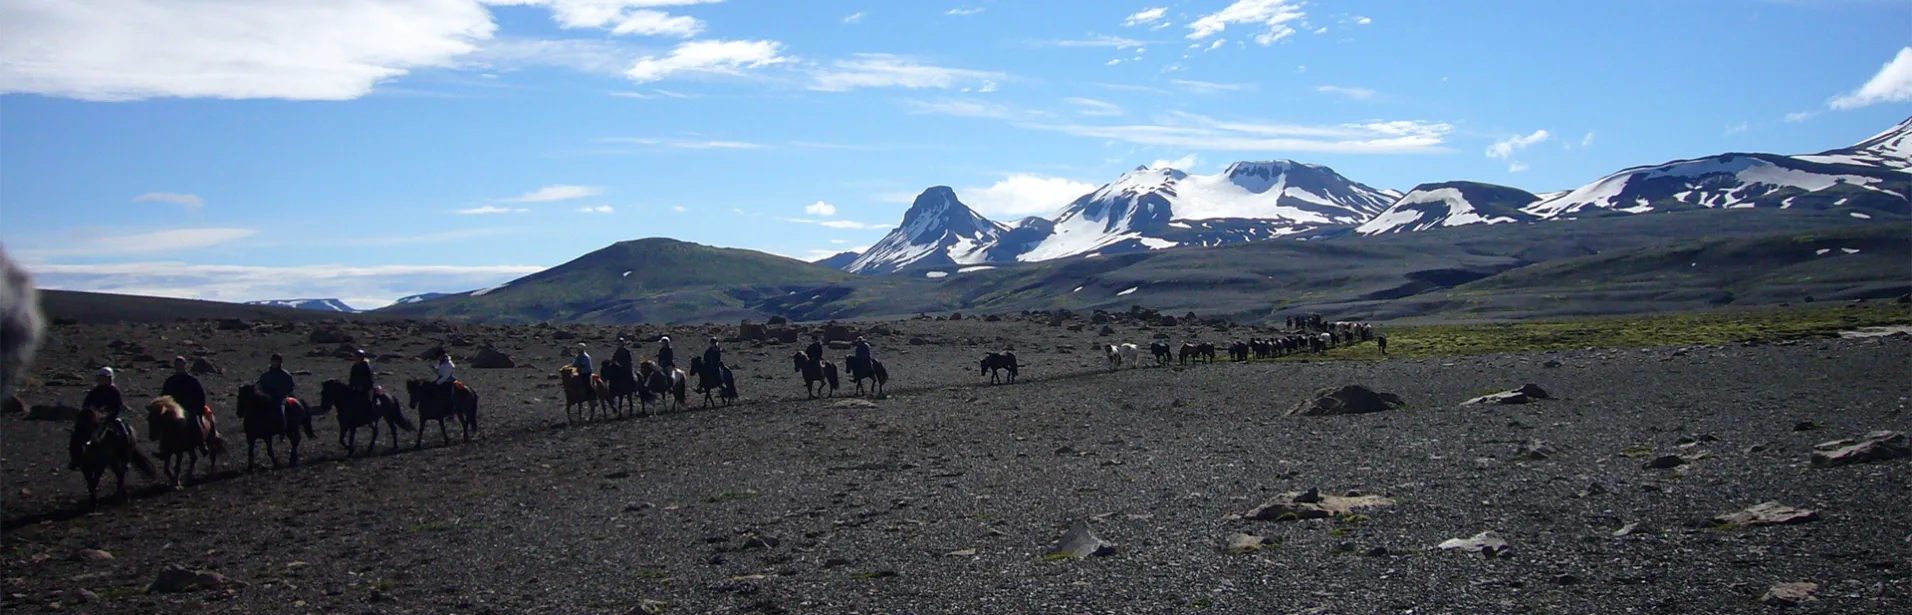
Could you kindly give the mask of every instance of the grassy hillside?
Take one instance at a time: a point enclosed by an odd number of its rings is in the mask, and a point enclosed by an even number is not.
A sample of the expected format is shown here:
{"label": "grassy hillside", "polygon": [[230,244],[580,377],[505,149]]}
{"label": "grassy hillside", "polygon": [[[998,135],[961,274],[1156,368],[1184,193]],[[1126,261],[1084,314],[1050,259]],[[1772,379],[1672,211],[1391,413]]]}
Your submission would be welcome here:
{"label": "grassy hillside", "polygon": [[170,322],[181,319],[213,319],[234,318],[271,321],[311,321],[364,318],[360,314],[196,300],[77,291],[41,290],[39,296],[42,311],[48,319],[70,319],[89,324],[113,322]]}

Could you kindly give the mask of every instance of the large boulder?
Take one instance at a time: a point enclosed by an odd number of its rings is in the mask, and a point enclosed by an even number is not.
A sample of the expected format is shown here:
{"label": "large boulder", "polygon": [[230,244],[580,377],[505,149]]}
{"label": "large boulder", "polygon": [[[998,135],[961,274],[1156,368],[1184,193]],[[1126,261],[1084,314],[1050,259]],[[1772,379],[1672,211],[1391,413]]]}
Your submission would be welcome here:
{"label": "large boulder", "polygon": [[823,326],[821,332],[824,342],[843,341],[851,341],[856,338],[857,332],[853,329],[847,326],[834,322],[830,322]]}
{"label": "large boulder", "polygon": [[472,367],[482,369],[503,369],[516,367],[516,363],[510,356],[491,347],[481,347],[469,363]]}
{"label": "large boulder", "polygon": [[1717,516],[1712,519],[1714,523],[1722,525],[1747,526],[1790,524],[1816,521],[1819,517],[1816,511],[1782,505],[1775,501],[1770,501],[1758,504],[1741,511]]}
{"label": "large boulder", "polygon": [[795,328],[787,327],[771,328],[768,333],[770,339],[786,344],[799,342],[800,337],[800,331]]}
{"label": "large boulder", "polygon": [[1348,495],[1344,496],[1322,495],[1316,488],[1305,492],[1289,492],[1280,494],[1239,516],[1244,519],[1284,521],[1325,518],[1348,514],[1356,510],[1393,505],[1395,501],[1386,497],[1371,495]]}
{"label": "large boulder", "polygon": [[353,342],[355,338],[338,327],[316,328],[308,336],[309,342],[317,344],[344,344]]}
{"label": "large boulder", "polygon": [[1105,556],[1115,554],[1116,545],[1101,539],[1092,532],[1084,520],[1076,520],[1060,540],[1056,549],[1050,553],[1048,557],[1057,559],[1070,558],[1078,559],[1093,556]]}
{"label": "large boulder", "polygon": [[193,571],[177,565],[172,565],[162,571],[147,588],[147,593],[177,593],[200,589],[219,589],[232,585],[241,585],[216,572],[204,570]]}
{"label": "large boulder", "polygon": [[194,360],[190,368],[191,373],[198,375],[223,374],[223,369],[206,358],[201,357]]}
{"label": "large boulder", "polygon": [[1811,464],[1826,467],[1857,463],[1912,457],[1912,442],[1905,433],[1893,431],[1873,431],[1858,439],[1846,439],[1827,442],[1816,445],[1811,457]]}
{"label": "large boulder", "polygon": [[1319,389],[1310,399],[1301,402],[1288,411],[1288,416],[1324,416],[1378,412],[1404,406],[1405,402],[1399,396],[1388,393],[1378,393],[1361,385],[1347,385],[1336,388]]}
{"label": "large boulder", "polygon": [[216,329],[220,331],[228,331],[245,330],[250,328],[251,324],[243,319],[233,318],[220,319],[217,324]]}
{"label": "large boulder", "polygon": [[741,341],[759,341],[770,339],[767,328],[764,324],[754,323],[747,320],[740,323],[736,338]]}
{"label": "large boulder", "polygon": [[1519,388],[1474,398],[1462,403],[1464,405],[1525,404],[1535,400],[1550,399],[1549,393],[1534,384],[1526,384]]}

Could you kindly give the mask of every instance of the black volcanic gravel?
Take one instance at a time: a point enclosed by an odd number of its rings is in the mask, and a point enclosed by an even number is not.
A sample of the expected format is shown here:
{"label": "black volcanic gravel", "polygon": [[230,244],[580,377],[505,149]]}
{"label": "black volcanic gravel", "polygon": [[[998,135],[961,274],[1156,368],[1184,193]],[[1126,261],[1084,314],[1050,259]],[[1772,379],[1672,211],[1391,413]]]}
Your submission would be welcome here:
{"label": "black volcanic gravel", "polygon": [[[332,418],[323,416],[303,467],[238,475],[244,452],[229,396],[274,349],[286,353],[306,392],[323,376],[343,377],[345,360],[305,358],[305,330],[216,332],[203,325],[65,327],[38,360],[35,376],[84,375],[89,358],[125,362],[107,343],[131,340],[166,358],[196,339],[228,373],[205,379],[239,459],[213,480],[164,493],[135,478],[136,498],[85,514],[79,474],[65,471],[64,425],[4,418],[4,611],[109,613],[629,613],[651,600],[672,613],[1750,613],[1774,609],[1756,601],[1775,582],[1818,582],[1817,598],[1791,613],[1912,613],[1912,459],[1820,469],[1806,463],[1812,444],[1881,429],[1912,430],[1912,343],[1902,338],[1808,341],[1784,345],[1603,350],[1346,363],[1234,363],[1104,372],[1099,343],[1230,338],[1210,329],[1121,327],[1109,338],[1019,322],[907,322],[875,340],[894,377],[886,400],[804,400],[787,358],[797,347],[728,344],[746,402],[729,408],[567,426],[550,372],[560,361],[551,328],[464,327],[456,335],[498,346],[536,369],[461,370],[485,396],[479,441],[442,446],[431,426],[424,451],[389,454],[389,436],[373,457],[342,459]],[[1361,511],[1365,519],[1286,522],[1228,520],[1283,491],[1389,495],[1397,505]],[[1314,388],[1351,383],[1403,396],[1408,408],[1354,417],[1283,417]],[[1770,500],[1820,511],[1820,521],[1788,526],[1712,529],[1706,519]],[[218,571],[246,586],[163,596],[138,591],[168,564]],[[376,323],[350,325],[374,352],[413,355],[455,334],[407,332]],[[1106,558],[1048,561],[1053,542],[1079,518],[1118,549]],[[1026,365],[1021,384],[991,387],[974,370],[985,349],[1012,344]],[[1462,399],[1535,383],[1556,398],[1524,406],[1458,407]],[[1513,547],[1502,559],[1433,549],[1434,544],[1493,530]],[[167,372],[136,365],[122,384],[132,402],[149,396]],[[1221,545],[1235,531],[1267,536],[1271,548],[1249,555],[1224,555]],[[26,403],[78,402],[83,387],[28,386]],[[1644,450],[1693,460],[1674,470],[1644,470]],[[391,360],[384,381],[427,373],[424,362]],[[603,358],[612,330],[575,327]],[[1544,461],[1514,460],[1535,439],[1555,449]],[[114,554],[112,561],[78,561],[73,553],[94,547]],[[702,339],[710,331],[677,328],[673,339]]]}

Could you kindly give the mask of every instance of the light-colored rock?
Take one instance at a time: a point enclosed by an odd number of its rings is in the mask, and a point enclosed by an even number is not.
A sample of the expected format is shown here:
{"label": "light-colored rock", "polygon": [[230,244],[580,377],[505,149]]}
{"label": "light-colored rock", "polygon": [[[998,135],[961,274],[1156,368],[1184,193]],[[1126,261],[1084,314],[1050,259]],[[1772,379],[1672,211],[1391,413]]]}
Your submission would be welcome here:
{"label": "light-colored rock", "polygon": [[1519,388],[1511,390],[1487,395],[1471,399],[1462,403],[1463,405],[1527,404],[1532,401],[1551,398],[1548,393],[1536,385],[1532,384],[1526,384]]}
{"label": "light-colored rock", "polygon": [[1857,463],[1912,457],[1912,441],[1904,432],[1888,431],[1873,431],[1858,439],[1846,439],[1827,442],[1816,445],[1810,459],[1813,465],[1826,467]]}
{"label": "light-colored rock", "polygon": [[1086,521],[1079,520],[1074,522],[1060,540],[1057,548],[1049,554],[1049,558],[1084,558],[1092,556],[1101,556],[1114,555],[1117,546],[1098,537],[1090,530]]}
{"label": "light-colored rock", "polygon": [[1791,582],[1787,583],[1776,583],[1758,600],[1762,603],[1773,605],[1795,605],[1800,603],[1814,601],[1813,593],[1818,589],[1818,584],[1810,582]]}
{"label": "light-colored rock", "polygon": [[1265,537],[1239,532],[1229,536],[1226,540],[1224,546],[1224,552],[1233,555],[1241,555],[1261,550],[1266,543]]}
{"label": "light-colored rock", "polygon": [[1392,505],[1395,501],[1386,497],[1371,495],[1342,496],[1322,495],[1316,489],[1305,492],[1292,492],[1280,494],[1240,516],[1249,520],[1292,520],[1325,518],[1348,514],[1355,510]]}
{"label": "light-colored rock", "polygon": [[110,553],[102,550],[94,549],[82,549],[75,552],[74,557],[75,561],[110,561],[116,558]]}
{"label": "light-colored rock", "polygon": [[1486,557],[1501,557],[1511,553],[1511,548],[1505,540],[1501,538],[1494,531],[1484,531],[1472,537],[1464,539],[1450,539],[1439,544],[1437,548],[1444,550],[1461,550],[1473,553],[1479,553]]}
{"label": "light-colored rock", "polygon": [[1815,521],[1819,518],[1816,511],[1782,505],[1775,501],[1770,501],[1758,504],[1741,511],[1717,516],[1713,518],[1714,523],[1744,526],[1754,526],[1801,523]]}

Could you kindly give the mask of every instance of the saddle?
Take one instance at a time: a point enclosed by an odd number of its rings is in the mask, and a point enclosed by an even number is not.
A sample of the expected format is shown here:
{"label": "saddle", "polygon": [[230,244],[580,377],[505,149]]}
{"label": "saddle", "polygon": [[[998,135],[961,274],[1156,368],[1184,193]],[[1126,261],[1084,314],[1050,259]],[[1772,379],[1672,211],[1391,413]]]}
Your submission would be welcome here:
{"label": "saddle", "polygon": [[461,381],[454,381],[453,384],[455,392],[460,393],[469,393],[469,388]]}

